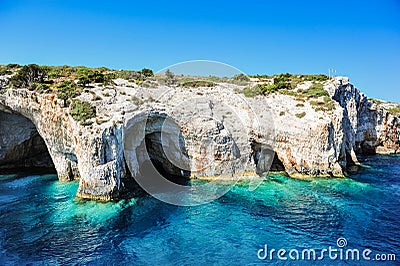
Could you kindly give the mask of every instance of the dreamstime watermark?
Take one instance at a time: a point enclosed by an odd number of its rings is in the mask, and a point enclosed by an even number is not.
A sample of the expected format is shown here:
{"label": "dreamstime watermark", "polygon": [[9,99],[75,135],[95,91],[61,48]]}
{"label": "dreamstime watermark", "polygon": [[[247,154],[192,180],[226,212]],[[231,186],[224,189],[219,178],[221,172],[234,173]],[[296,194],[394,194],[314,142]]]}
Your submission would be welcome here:
{"label": "dreamstime watermark", "polygon": [[[262,119],[245,97],[234,90],[241,87],[234,84],[228,85],[226,76],[248,77],[234,67],[218,62],[202,61],[191,61],[173,65],[162,70],[155,77],[166,82],[166,86],[158,86],[146,90],[154,100],[151,105],[127,117],[124,124],[124,153],[128,167],[136,181],[147,193],[160,200],[174,205],[189,206],[204,204],[219,198],[232,189],[241,176],[237,175],[247,169],[255,168],[254,164],[262,156],[270,158],[263,161],[263,170],[268,171],[273,161],[273,155],[262,153],[265,142],[261,135],[268,135],[268,148],[273,151],[275,142],[275,131],[272,115],[267,107],[262,107]],[[207,177],[209,182],[193,182],[189,185],[174,182],[167,178],[165,174],[180,175],[184,177]],[[249,179],[249,190],[254,189],[262,182],[260,178]],[[248,144],[257,139],[257,152]]]}
{"label": "dreamstime watermark", "polygon": [[375,253],[370,249],[347,248],[348,243],[346,238],[341,237],[337,239],[336,246],[329,246],[326,248],[319,248],[289,249],[283,248],[277,249],[273,248],[269,248],[266,243],[263,248],[258,250],[257,255],[258,259],[271,261],[275,260],[288,261],[286,260],[301,261],[319,261],[323,260],[344,261],[396,261],[396,255],[392,253]]}

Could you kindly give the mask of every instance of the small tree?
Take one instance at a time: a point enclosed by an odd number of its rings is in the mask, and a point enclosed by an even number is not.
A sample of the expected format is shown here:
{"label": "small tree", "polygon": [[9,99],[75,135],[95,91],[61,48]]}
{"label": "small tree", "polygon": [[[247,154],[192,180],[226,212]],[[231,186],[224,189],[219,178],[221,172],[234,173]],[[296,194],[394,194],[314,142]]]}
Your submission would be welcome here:
{"label": "small tree", "polygon": [[154,76],[154,74],[152,70],[150,69],[144,68],[141,70],[141,74],[146,78],[153,76]]}
{"label": "small tree", "polygon": [[78,85],[84,88],[90,83],[90,81],[88,77],[86,76],[83,76],[79,77]]}
{"label": "small tree", "polygon": [[173,72],[168,69],[167,69],[165,73],[165,74],[168,80],[169,79],[173,79],[174,77],[174,76]]}
{"label": "small tree", "polygon": [[169,85],[175,84],[176,82],[175,76],[173,72],[168,69],[167,69],[165,73],[166,77],[166,83]]}
{"label": "small tree", "polygon": [[239,81],[247,81],[245,82],[249,81],[248,75],[247,77],[245,74],[241,73],[239,74],[237,74],[233,76],[233,79]]}
{"label": "small tree", "polygon": [[31,64],[24,66],[18,70],[17,74],[10,79],[11,85],[14,87],[29,87],[30,84],[34,82],[42,83],[47,77],[47,72],[36,64]]}

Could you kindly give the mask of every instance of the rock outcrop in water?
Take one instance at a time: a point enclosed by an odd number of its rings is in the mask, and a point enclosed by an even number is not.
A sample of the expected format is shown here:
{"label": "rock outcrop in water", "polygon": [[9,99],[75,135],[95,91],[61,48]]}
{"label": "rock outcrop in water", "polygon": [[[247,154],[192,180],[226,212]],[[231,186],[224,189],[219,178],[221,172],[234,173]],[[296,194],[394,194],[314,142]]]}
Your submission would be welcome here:
{"label": "rock outcrop in water", "polygon": [[[21,88],[0,88],[0,169],[10,167],[54,166],[60,180],[80,179],[77,197],[106,200],[119,197],[121,193],[127,190],[134,177],[144,175],[146,165],[149,161],[160,171],[167,175],[207,179],[228,179],[234,176],[256,176],[269,170],[282,171],[293,177],[316,176],[342,176],[357,165],[357,155],[380,153],[400,153],[400,132],[399,117],[387,111],[388,103],[377,104],[372,102],[344,78],[337,78],[324,82],[324,88],[333,100],[330,109],[315,109],[316,102],[299,98],[292,94],[275,94],[246,98],[239,93],[245,87],[221,82],[213,87],[186,88],[161,86],[146,88],[122,79],[115,79],[115,86],[92,86],[76,98],[91,103],[96,109],[96,116],[85,123],[77,122],[71,114],[71,107],[54,93],[42,93]],[[133,127],[128,144],[124,143],[128,126]],[[298,86],[305,91],[312,84],[306,81]],[[202,98],[193,105],[186,100],[196,96]],[[188,112],[194,112],[187,120],[183,119]],[[229,109],[217,110],[224,105]],[[2,84],[8,84],[3,78]],[[171,122],[165,124],[169,117]]]}

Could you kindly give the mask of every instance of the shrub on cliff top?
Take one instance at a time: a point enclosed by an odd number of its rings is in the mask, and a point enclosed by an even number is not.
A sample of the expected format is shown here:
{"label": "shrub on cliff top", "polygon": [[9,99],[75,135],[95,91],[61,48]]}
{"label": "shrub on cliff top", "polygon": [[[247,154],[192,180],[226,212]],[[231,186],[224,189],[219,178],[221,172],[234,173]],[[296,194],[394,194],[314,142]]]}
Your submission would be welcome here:
{"label": "shrub on cliff top", "polygon": [[191,81],[187,81],[182,83],[181,86],[185,88],[190,88],[207,87],[214,87],[215,85],[216,84],[210,81],[202,80],[193,80]]}
{"label": "shrub on cliff top", "polygon": [[254,97],[257,95],[267,95],[276,92],[285,92],[285,94],[291,90],[291,85],[290,83],[282,82],[277,82],[279,83],[269,84],[258,84],[253,87],[249,87],[245,88],[241,91],[246,97]]}
{"label": "shrub on cliff top", "polygon": [[82,125],[87,125],[89,124],[87,120],[88,120],[95,117],[96,115],[96,111],[95,107],[90,104],[89,102],[86,102],[78,100],[74,100],[72,104],[71,113],[72,117],[77,121],[81,122]]}
{"label": "shrub on cliff top", "polygon": [[144,68],[141,70],[141,74],[146,78],[153,76],[154,76],[154,74],[152,70],[150,69]]}
{"label": "shrub on cliff top", "polygon": [[295,114],[295,116],[301,119],[302,118],[305,116],[306,116],[306,112],[301,112],[303,113],[299,113]]}
{"label": "shrub on cliff top", "polygon": [[329,95],[327,91],[323,89],[323,84],[319,83],[315,83],[308,89],[299,89],[297,92],[303,96],[309,98],[317,98],[322,96],[326,96],[329,97]]}
{"label": "shrub on cliff top", "polygon": [[74,98],[78,96],[82,93],[82,90],[74,81],[70,80],[65,80],[67,81],[63,81],[57,88],[58,99],[59,98],[65,100]]}
{"label": "shrub on cliff top", "polygon": [[239,91],[239,92],[243,94],[247,97],[253,98],[254,97],[258,95],[262,95],[261,94],[260,90],[256,87],[245,87],[243,90]]}
{"label": "shrub on cliff top", "polygon": [[25,88],[29,87],[31,83],[35,82],[39,83],[43,83],[45,79],[47,76],[47,72],[37,65],[35,64],[32,64],[21,67],[13,77],[11,77],[10,82],[11,86],[15,88]]}
{"label": "shrub on cliff top", "polygon": [[115,72],[115,78],[120,78],[131,81],[137,80],[141,78],[141,73],[137,71],[129,70],[119,70]]}
{"label": "shrub on cliff top", "polygon": [[388,109],[388,112],[395,115],[400,115],[400,104],[396,106],[396,107]]}

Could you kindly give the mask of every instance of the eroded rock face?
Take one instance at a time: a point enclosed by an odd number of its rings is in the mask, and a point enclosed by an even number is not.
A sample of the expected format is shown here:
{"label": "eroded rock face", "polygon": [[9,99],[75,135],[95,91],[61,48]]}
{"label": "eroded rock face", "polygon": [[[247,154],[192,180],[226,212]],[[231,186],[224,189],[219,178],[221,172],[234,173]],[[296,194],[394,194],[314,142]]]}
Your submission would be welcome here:
{"label": "eroded rock face", "polygon": [[28,119],[20,115],[6,112],[0,111],[0,169],[23,168],[38,167],[49,168],[53,168],[54,166],[52,162],[45,143],[37,131],[33,123]]}
{"label": "eroded rock face", "polygon": [[357,89],[352,84],[340,85],[335,92],[334,99],[338,101],[343,110],[344,114],[343,127],[347,137],[348,143],[354,150],[357,154],[370,154],[381,153],[388,154],[400,152],[400,130],[399,117],[389,113],[385,108],[369,101],[366,96]]}
{"label": "eroded rock face", "polygon": [[[195,178],[230,178],[234,175],[258,175],[269,170],[284,171],[293,177],[310,176],[343,176],[349,168],[357,164],[357,154],[388,153],[400,153],[400,134],[399,117],[389,113],[382,107],[372,103],[351,84],[347,80],[337,79],[326,82],[325,87],[335,101],[331,111],[317,111],[307,102],[300,103],[294,96],[278,94],[245,99],[234,91],[243,88],[230,84],[220,84],[214,88],[195,88],[189,89],[161,87],[153,88],[127,87],[120,80],[114,88],[105,90],[95,86],[78,97],[84,101],[89,101],[96,107],[97,117],[92,120],[92,125],[82,125],[71,117],[71,110],[60,103],[55,94],[41,94],[23,89],[10,89],[0,94],[0,109],[12,114],[0,113],[0,165],[27,164],[31,165],[52,164],[47,160],[21,161],[21,158],[40,158],[26,152],[26,147],[41,153],[45,146],[61,181],[81,178],[77,196],[84,198],[107,200],[118,198],[131,178],[141,175],[142,167],[149,160],[158,163],[165,173]],[[123,144],[126,133],[124,127],[129,120],[138,128],[129,139],[130,150]],[[192,98],[197,95],[203,97],[205,101],[194,104]],[[175,122],[163,128],[165,118],[170,118]],[[188,120],[183,114],[191,112],[192,116]],[[103,99],[94,101],[95,95]],[[167,98],[159,97],[167,92]],[[166,139],[162,138],[161,132],[165,133]]]}
{"label": "eroded rock face", "polygon": [[123,159],[122,130],[122,126],[111,123],[102,126],[94,127],[84,127],[77,122],[71,117],[69,108],[62,107],[65,106],[58,103],[55,94],[41,94],[23,89],[14,90],[10,89],[0,97],[0,107],[19,114],[30,120],[45,143],[60,180],[66,181],[74,179],[80,178],[80,183],[77,195],[84,198],[88,198],[108,200],[118,196],[121,177],[125,176],[125,163]]}

